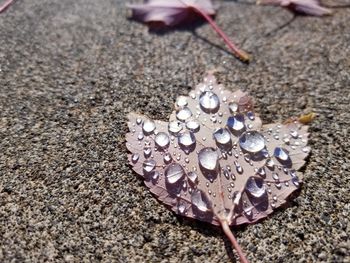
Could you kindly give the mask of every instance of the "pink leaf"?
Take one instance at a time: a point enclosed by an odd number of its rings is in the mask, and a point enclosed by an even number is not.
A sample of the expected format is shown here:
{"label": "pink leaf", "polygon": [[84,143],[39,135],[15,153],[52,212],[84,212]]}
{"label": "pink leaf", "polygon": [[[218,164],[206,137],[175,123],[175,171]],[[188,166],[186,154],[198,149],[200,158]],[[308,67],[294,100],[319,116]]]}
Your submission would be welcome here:
{"label": "pink leaf", "polygon": [[179,96],[175,104],[175,111],[170,115],[169,122],[155,121],[135,113],[130,113],[128,124],[130,131],[126,136],[127,141],[126,145],[130,152],[129,160],[135,172],[141,175],[150,191],[177,214],[221,226],[238,253],[243,263],[247,261],[229,227],[246,223],[250,224],[266,217],[286,202],[292,193],[300,188],[302,181],[302,174],[296,171],[304,164],[310,150],[307,145],[308,137],[307,127],[295,120],[285,124],[277,123],[263,126],[258,114],[253,112],[252,99],[245,93],[239,90],[232,93],[216,82],[215,76],[209,74],[187,97]]}
{"label": "pink leaf", "polygon": [[131,8],[133,12],[133,17],[138,20],[144,22],[162,22],[168,26],[174,26],[179,24],[187,20],[192,16],[196,14],[194,10],[189,7],[193,7],[201,10],[205,13],[209,15],[215,15],[215,10],[210,0],[201,0],[197,1],[193,0],[151,0],[144,4],[132,4],[126,5]]}
{"label": "pink leaf", "polygon": [[260,4],[280,5],[281,6],[287,8],[292,11],[296,13],[304,14],[308,15],[319,16],[329,15],[332,13],[330,9],[325,8],[321,6],[318,0],[258,0],[257,3]]}
{"label": "pink leaf", "polygon": [[210,0],[151,0],[143,4],[132,4],[126,5],[132,9],[132,14],[133,18],[139,21],[147,23],[162,23],[167,26],[174,26],[191,20],[199,15],[205,19],[222,38],[235,55],[244,61],[249,61],[249,55],[245,52],[237,48],[221,29],[215,23],[211,16],[215,15],[215,10]]}
{"label": "pink leaf", "polygon": [[9,0],[5,1],[1,6],[0,4],[0,13],[1,13],[7,9],[14,1],[15,0]]}

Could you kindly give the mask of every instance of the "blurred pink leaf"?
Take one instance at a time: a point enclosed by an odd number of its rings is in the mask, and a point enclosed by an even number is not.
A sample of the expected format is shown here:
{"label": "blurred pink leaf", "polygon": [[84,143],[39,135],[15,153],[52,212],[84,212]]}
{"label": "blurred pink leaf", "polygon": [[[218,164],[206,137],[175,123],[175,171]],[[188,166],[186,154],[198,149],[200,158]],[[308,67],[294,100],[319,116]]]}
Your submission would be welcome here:
{"label": "blurred pink leaf", "polygon": [[300,188],[302,181],[302,174],[297,172],[305,163],[304,159],[308,156],[310,149],[307,145],[308,137],[307,127],[296,120],[290,120],[284,124],[278,123],[263,125],[258,115],[253,112],[253,103],[251,97],[239,90],[232,92],[225,90],[224,86],[218,83],[213,75],[209,74],[188,96],[178,96],[175,105],[175,111],[171,114],[169,122],[157,121],[135,113],[130,113],[128,124],[130,131],[126,136],[126,145],[130,152],[129,161],[135,172],[141,175],[152,193],[162,202],[167,205],[177,214],[221,226],[235,248],[242,262],[248,262],[229,227],[231,226],[254,223],[270,214],[277,208],[283,205],[292,194]]}
{"label": "blurred pink leaf", "polygon": [[210,0],[150,0],[145,2],[145,4],[132,4],[126,5],[132,9],[132,17],[136,20],[146,23],[152,24],[153,23],[162,23],[167,26],[175,26],[185,22],[189,22],[199,16],[203,17],[223,39],[228,46],[238,58],[245,62],[249,61],[250,58],[248,54],[242,50],[238,49],[220,28],[215,23],[211,16],[215,15],[215,10]]}
{"label": "blurred pink leaf", "polygon": [[257,0],[257,4],[274,5],[279,5],[288,9],[296,13],[304,14],[308,15],[319,16],[329,15],[332,13],[331,10],[321,6],[318,0]]}
{"label": "blurred pink leaf", "polygon": [[193,16],[197,14],[193,8],[199,9],[203,12],[209,15],[215,15],[215,10],[210,0],[151,0],[143,4],[128,4],[127,6],[131,8],[133,13],[133,17],[138,20],[144,22],[161,22],[168,26],[174,26],[179,24],[189,19]]}
{"label": "blurred pink leaf", "polygon": [[2,4],[0,4],[0,13],[1,13],[7,9],[14,1],[15,0],[7,0]]}

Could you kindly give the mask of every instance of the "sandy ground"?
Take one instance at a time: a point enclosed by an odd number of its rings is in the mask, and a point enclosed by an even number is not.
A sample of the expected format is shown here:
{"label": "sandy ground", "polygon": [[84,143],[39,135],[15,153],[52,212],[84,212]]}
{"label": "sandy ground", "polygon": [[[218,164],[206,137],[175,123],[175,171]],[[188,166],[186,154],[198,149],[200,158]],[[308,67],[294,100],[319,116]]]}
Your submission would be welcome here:
{"label": "sandy ground", "polygon": [[[261,223],[236,229],[235,234],[251,262],[350,262],[349,231],[350,173],[349,169],[350,79],[350,9],[334,9],[334,16],[324,18],[298,17],[284,28],[277,30],[294,17],[288,11],[272,7],[262,7],[226,1],[221,3],[216,21],[228,35],[254,56],[249,67],[235,59],[225,51],[226,47],[206,23],[188,30],[175,30],[159,35],[149,33],[146,26],[128,20],[129,13],[122,1],[114,0],[98,1],[94,0],[28,1],[16,1],[0,18],[0,262],[235,262],[229,244],[219,229],[206,224],[177,217],[156,200],[127,164],[127,151],[125,147],[126,115],[131,111],[137,111],[158,119],[167,120],[177,96],[188,92],[207,70],[215,68],[220,70],[218,77],[231,91],[240,88],[251,93],[256,100],[256,108],[265,124],[312,111],[319,116],[310,126],[312,154],[305,168],[305,183],[299,197],[286,209],[278,211]],[[350,4],[350,1],[327,1],[331,4]]]}

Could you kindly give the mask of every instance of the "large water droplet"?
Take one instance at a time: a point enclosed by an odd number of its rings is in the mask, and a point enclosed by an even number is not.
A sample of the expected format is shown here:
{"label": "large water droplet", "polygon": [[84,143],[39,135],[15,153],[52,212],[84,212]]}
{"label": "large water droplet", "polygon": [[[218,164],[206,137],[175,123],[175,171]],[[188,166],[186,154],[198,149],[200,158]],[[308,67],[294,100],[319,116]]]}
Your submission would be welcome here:
{"label": "large water droplet", "polygon": [[284,162],[288,161],[290,158],[288,152],[288,151],[283,148],[279,147],[276,147],[274,151],[274,155],[279,161],[283,163]]}
{"label": "large water droplet", "polygon": [[182,166],[176,163],[172,164],[171,164],[165,169],[166,182],[170,184],[174,184],[178,182],[184,177],[185,173],[185,172]]}
{"label": "large water droplet", "polygon": [[195,137],[193,133],[191,132],[186,132],[182,134],[178,137],[178,143],[181,148],[187,153],[188,153],[194,150],[194,147],[196,143]]}
{"label": "large water droplet", "polygon": [[220,105],[220,101],[217,95],[214,93],[210,91],[204,91],[200,96],[199,102],[202,110],[207,113],[216,113],[219,109]]}
{"label": "large water droplet", "polygon": [[208,147],[201,150],[198,155],[199,164],[205,169],[211,171],[216,169],[218,165],[218,161],[219,157],[217,153],[214,149]]}
{"label": "large water droplet", "polygon": [[192,116],[192,112],[191,111],[188,107],[185,107],[181,109],[177,112],[176,116],[178,120],[182,121],[186,121],[188,118]]}
{"label": "large water droplet", "polygon": [[264,138],[259,132],[255,131],[250,131],[242,134],[239,139],[239,143],[241,148],[246,151],[251,153],[255,153],[260,151],[264,149],[265,145],[265,141]]}
{"label": "large water droplet", "polygon": [[177,121],[173,121],[169,123],[168,128],[169,132],[176,135],[177,134],[181,131],[183,127],[182,126],[181,122]]}
{"label": "large water droplet", "polygon": [[200,126],[199,122],[195,121],[196,120],[191,120],[187,122],[186,125],[187,129],[188,129],[194,132],[198,132],[200,128]]}
{"label": "large water droplet", "polygon": [[261,198],[266,192],[265,186],[262,179],[257,177],[249,177],[246,184],[246,189],[249,194],[256,198]]}
{"label": "large water droplet", "polygon": [[198,177],[197,173],[193,172],[189,172],[187,175],[190,181],[194,184],[196,184],[198,181]]}
{"label": "large water droplet", "polygon": [[169,146],[170,140],[168,134],[167,134],[163,132],[159,132],[155,137],[155,142],[158,147],[165,148]]}
{"label": "large water droplet", "polygon": [[156,162],[153,160],[146,160],[143,164],[143,168],[146,173],[150,173],[151,172],[155,169],[156,165]]}
{"label": "large water droplet", "polygon": [[183,107],[187,105],[188,104],[187,102],[187,98],[184,96],[179,96],[176,101],[176,105],[179,107]]}
{"label": "large water droplet", "polygon": [[154,121],[150,120],[145,120],[142,127],[143,127],[143,129],[144,133],[148,134],[152,133],[155,129],[156,128],[155,123]]}
{"label": "large water droplet", "polygon": [[195,205],[198,209],[199,210],[203,212],[207,212],[209,209],[208,210],[208,205],[204,199],[202,195],[202,192],[198,190],[195,191],[194,190],[191,196],[191,200],[193,205]]}
{"label": "large water droplet", "polygon": [[221,145],[225,145],[231,142],[231,136],[229,131],[225,128],[221,128],[216,131],[215,131],[213,135],[217,143]]}
{"label": "large water droplet", "polygon": [[245,127],[244,120],[244,116],[242,114],[238,114],[235,116],[230,116],[227,121],[227,126],[232,130],[236,132],[239,131],[243,130]]}

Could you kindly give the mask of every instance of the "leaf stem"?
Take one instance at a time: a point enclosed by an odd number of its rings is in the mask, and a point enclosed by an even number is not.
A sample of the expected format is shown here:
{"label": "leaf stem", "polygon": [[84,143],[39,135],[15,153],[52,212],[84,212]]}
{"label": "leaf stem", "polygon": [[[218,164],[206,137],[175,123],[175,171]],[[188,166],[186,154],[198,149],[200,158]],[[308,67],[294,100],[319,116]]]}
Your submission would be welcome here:
{"label": "leaf stem", "polygon": [[233,52],[238,58],[245,62],[249,62],[250,58],[250,56],[244,51],[239,49],[228,37],[219,27],[210,16],[198,8],[194,6],[192,6],[190,7],[206,19],[207,21],[218,34],[224,41],[227,45]]}
{"label": "leaf stem", "polygon": [[7,9],[14,0],[7,0],[7,1],[3,3],[0,7],[0,13],[1,13]]}
{"label": "leaf stem", "polygon": [[221,225],[224,232],[229,239],[236,251],[239,256],[241,263],[249,263],[236,239],[231,230],[227,221],[228,220],[222,219],[224,220],[220,220]]}

